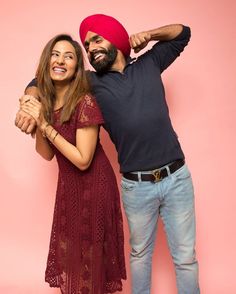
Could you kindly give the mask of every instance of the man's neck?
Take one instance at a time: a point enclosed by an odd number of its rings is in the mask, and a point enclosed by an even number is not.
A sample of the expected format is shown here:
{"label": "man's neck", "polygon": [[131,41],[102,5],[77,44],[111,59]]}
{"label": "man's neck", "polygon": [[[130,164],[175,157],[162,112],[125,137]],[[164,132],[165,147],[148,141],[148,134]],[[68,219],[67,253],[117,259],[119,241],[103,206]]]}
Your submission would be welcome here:
{"label": "man's neck", "polygon": [[111,68],[112,71],[117,71],[122,73],[123,72],[126,65],[126,61],[125,57],[121,52],[119,49],[118,52],[116,59]]}

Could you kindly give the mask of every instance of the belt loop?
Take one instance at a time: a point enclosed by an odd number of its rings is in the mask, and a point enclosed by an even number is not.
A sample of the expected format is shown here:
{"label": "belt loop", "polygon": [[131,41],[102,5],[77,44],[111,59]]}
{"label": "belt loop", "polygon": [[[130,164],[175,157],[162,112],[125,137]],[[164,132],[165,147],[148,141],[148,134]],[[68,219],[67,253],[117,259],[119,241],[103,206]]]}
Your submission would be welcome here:
{"label": "belt loop", "polygon": [[169,177],[171,174],[170,169],[168,165],[165,166],[165,167],[167,171]]}
{"label": "belt loop", "polygon": [[138,181],[141,182],[142,181],[141,176],[141,172],[138,172]]}

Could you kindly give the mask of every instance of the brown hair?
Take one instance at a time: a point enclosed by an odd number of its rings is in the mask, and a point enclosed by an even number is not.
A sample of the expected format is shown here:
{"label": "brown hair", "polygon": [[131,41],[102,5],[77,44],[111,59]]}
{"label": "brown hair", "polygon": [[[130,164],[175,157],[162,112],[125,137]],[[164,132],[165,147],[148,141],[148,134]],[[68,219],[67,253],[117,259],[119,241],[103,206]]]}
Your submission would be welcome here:
{"label": "brown hair", "polygon": [[90,87],[86,71],[84,66],[83,53],[81,47],[78,42],[72,39],[71,35],[64,34],[60,34],[51,39],[45,46],[41,55],[38,67],[36,73],[37,82],[39,91],[40,99],[42,103],[43,109],[43,113],[46,120],[52,123],[52,117],[55,101],[55,89],[51,78],[49,69],[52,50],[58,41],[67,41],[74,47],[76,54],[78,62],[76,69],[74,78],[71,80],[71,84],[66,94],[65,100],[66,102],[62,110],[60,119],[62,123],[69,120],[77,104],[84,96],[90,92]]}

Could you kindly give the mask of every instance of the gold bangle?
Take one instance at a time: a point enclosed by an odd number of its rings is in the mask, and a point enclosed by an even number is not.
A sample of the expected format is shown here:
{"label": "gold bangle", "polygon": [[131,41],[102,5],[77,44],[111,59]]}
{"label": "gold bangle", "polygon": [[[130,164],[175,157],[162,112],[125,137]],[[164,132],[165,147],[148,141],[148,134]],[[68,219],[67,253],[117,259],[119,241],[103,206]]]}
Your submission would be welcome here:
{"label": "gold bangle", "polygon": [[59,133],[57,131],[52,140],[53,143],[55,139]]}

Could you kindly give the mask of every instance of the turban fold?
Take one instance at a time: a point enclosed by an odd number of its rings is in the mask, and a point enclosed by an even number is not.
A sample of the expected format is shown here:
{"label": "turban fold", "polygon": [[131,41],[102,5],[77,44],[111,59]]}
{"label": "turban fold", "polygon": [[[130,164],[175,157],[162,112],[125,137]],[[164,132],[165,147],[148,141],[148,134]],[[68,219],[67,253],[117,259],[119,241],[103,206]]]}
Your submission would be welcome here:
{"label": "turban fold", "polygon": [[131,50],[129,42],[129,36],[126,30],[120,22],[114,18],[113,17],[102,14],[95,14],[85,18],[81,23],[79,32],[82,43],[84,43],[87,32],[90,31],[99,35],[111,43],[124,54],[127,58],[130,54],[130,50]]}

